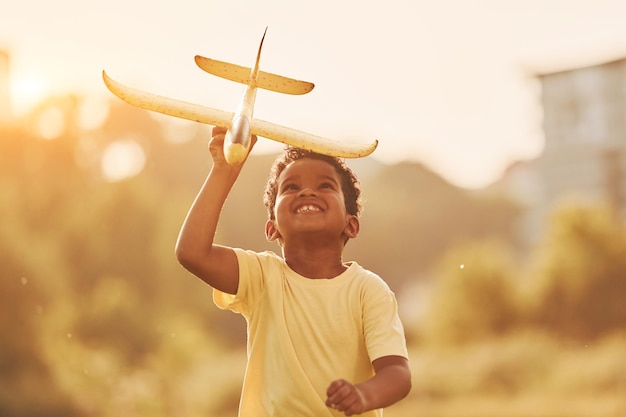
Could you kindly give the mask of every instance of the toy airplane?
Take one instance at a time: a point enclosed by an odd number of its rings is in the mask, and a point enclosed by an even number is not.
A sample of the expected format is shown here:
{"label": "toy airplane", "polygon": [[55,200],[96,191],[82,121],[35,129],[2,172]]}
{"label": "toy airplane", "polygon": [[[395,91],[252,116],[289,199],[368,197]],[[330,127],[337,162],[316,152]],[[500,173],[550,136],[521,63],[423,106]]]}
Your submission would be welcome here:
{"label": "toy airplane", "polygon": [[164,114],[211,125],[227,128],[224,144],[224,155],[228,163],[233,164],[243,162],[250,149],[252,135],[257,135],[289,145],[323,154],[346,158],[355,158],[367,156],[377,148],[378,140],[368,144],[346,143],[321,137],[265,121],[253,118],[253,111],[257,88],[265,89],[282,93],[299,95],[309,93],[315,84],[265,72],[259,70],[259,63],[265,32],[258,50],[255,64],[252,69],[229,63],[199,56],[194,57],[196,64],[205,71],[211,74],[246,85],[241,101],[234,113],[224,111],[173,99],[137,90],[123,85],[113,80],[103,71],[103,80],[109,90],[119,98],[135,106]]}

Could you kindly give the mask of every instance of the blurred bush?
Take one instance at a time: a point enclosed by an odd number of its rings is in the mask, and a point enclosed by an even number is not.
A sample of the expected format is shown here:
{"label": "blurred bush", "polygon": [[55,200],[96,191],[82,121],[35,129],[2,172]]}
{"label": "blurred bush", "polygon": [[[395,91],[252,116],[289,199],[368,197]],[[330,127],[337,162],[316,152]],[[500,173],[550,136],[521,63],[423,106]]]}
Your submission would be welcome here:
{"label": "blurred bush", "polygon": [[435,273],[429,311],[425,325],[430,338],[438,342],[448,344],[467,343],[495,336],[502,336],[519,325],[520,320],[517,302],[516,287],[518,277],[514,275],[518,269],[513,262],[511,253],[507,252],[504,245],[495,241],[483,241],[462,244],[450,249],[442,260],[440,269]]}

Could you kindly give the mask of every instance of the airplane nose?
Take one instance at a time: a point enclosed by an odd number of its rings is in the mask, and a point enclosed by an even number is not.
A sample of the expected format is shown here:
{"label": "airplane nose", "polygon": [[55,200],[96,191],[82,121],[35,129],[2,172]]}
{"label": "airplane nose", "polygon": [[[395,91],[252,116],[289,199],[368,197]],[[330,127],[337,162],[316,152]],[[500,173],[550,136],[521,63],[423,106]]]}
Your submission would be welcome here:
{"label": "airplane nose", "polygon": [[231,164],[239,163],[243,161],[248,153],[251,143],[250,121],[246,116],[240,115],[234,119],[230,128],[226,133],[224,144],[224,151],[225,157],[228,163]]}

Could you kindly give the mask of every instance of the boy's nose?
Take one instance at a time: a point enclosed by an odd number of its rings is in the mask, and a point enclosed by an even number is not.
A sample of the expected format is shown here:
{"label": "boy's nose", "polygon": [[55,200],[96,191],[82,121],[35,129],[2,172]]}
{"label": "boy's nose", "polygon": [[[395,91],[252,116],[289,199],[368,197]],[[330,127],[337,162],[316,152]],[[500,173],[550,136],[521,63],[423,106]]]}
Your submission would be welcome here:
{"label": "boy's nose", "polygon": [[298,196],[307,196],[316,195],[315,191],[312,189],[308,187],[304,187],[306,188],[303,188],[299,191]]}

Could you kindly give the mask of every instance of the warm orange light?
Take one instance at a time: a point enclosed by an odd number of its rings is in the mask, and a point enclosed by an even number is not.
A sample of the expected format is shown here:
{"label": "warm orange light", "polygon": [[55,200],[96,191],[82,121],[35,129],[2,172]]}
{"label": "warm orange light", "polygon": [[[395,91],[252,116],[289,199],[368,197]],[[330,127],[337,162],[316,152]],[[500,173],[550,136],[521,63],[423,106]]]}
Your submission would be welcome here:
{"label": "warm orange light", "polygon": [[11,75],[11,92],[12,110],[17,116],[24,114],[33,109],[37,105],[42,103],[49,94],[49,87],[47,81],[42,77],[35,74],[21,73],[17,73]]}

